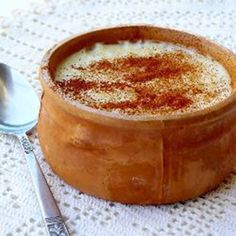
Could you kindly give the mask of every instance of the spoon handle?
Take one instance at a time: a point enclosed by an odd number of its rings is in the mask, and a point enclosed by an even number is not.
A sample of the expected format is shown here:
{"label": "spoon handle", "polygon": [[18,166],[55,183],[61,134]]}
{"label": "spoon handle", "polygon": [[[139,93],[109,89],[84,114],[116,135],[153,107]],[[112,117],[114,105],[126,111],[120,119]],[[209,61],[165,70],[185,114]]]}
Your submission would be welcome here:
{"label": "spoon handle", "polygon": [[41,170],[37,160],[33,151],[33,148],[26,134],[25,133],[17,135],[17,136],[24,150],[32,179],[32,180],[39,203],[47,229],[48,235],[53,236],[69,236],[69,233],[64,222],[60,212],[57,206],[54,198],[51,192],[44,176]]}

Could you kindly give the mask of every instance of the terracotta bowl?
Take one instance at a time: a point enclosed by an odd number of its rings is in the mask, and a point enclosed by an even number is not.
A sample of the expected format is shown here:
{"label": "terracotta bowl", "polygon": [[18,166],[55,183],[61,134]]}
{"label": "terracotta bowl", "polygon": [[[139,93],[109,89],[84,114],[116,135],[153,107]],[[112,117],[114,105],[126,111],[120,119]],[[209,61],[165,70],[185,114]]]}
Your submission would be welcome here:
{"label": "terracotta bowl", "polygon": [[[108,200],[136,204],[152,204],[171,203],[196,197],[213,189],[232,171],[236,163],[236,98],[235,94],[236,74],[236,56],[226,49],[201,37],[178,31],[150,26],[125,26],[121,27],[102,29],[72,37],[58,44],[46,53],[42,61],[40,72],[40,79],[44,91],[42,97],[38,128],[39,137],[42,149],[47,161],[55,172],[68,183],[83,192]],[[136,119],[126,116],[118,118],[113,116],[109,112],[101,111],[81,105],[74,106],[57,94],[53,89],[54,75],[58,65],[64,58],[81,49],[92,45],[97,42],[114,43],[120,40],[137,40],[140,39],[148,39],[176,43],[195,48],[202,54],[210,55],[224,66],[232,78],[233,94],[222,102],[209,108],[189,114],[161,116],[162,117]]]}

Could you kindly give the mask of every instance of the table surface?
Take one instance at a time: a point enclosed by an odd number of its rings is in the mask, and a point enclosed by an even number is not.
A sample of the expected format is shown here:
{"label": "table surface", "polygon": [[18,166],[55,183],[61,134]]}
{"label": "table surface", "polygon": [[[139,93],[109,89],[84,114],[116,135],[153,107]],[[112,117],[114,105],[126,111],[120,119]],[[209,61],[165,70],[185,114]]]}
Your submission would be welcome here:
{"label": "table surface", "polygon": [[[39,96],[42,92],[37,76],[37,71],[42,57],[46,50],[59,41],[71,35],[89,30],[93,28],[111,25],[146,23],[183,30],[202,35],[215,41],[236,52],[236,8],[234,0],[219,1],[203,0],[148,0],[137,1],[133,0],[50,0],[28,5],[24,10],[17,10],[12,13],[6,13],[8,8],[18,8],[20,1],[1,1],[0,15],[4,12],[7,17],[0,18],[0,60],[10,65],[18,71],[23,77],[29,81]],[[232,173],[215,191],[191,201],[162,206],[132,206],[100,200],[82,193],[63,182],[59,177],[54,174],[44,159],[39,144],[36,130],[30,137],[40,164],[72,235],[92,235],[105,236],[120,235],[124,236],[161,235],[209,235],[230,236],[236,235],[236,172]],[[46,235],[39,208],[24,157],[18,141],[13,137],[0,133],[0,235]],[[17,5],[11,5],[11,2]]]}
{"label": "table surface", "polygon": [[13,11],[17,9],[25,10],[29,9],[32,3],[43,3],[46,1],[42,0],[6,0],[0,0],[0,16],[5,16],[3,17],[10,16],[12,12]]}

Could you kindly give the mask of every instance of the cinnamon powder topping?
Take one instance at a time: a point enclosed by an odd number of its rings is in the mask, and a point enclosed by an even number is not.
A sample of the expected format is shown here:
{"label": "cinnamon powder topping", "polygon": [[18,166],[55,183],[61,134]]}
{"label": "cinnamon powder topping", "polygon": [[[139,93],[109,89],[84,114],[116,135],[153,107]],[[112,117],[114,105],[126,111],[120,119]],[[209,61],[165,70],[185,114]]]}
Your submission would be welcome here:
{"label": "cinnamon powder topping", "polygon": [[[73,64],[69,66],[74,73],[69,79],[55,82],[55,87],[72,98],[95,108],[110,111],[116,110],[123,113],[131,114],[163,114],[178,111],[183,111],[195,106],[195,97],[201,97],[207,100],[213,99],[217,94],[203,86],[202,82],[197,80],[201,77],[204,66],[201,60],[197,61],[189,54],[184,51],[176,50],[163,53],[156,53],[149,55],[129,55],[110,59],[104,59],[93,61],[87,65]],[[209,69],[208,76],[212,76],[213,72]]]}

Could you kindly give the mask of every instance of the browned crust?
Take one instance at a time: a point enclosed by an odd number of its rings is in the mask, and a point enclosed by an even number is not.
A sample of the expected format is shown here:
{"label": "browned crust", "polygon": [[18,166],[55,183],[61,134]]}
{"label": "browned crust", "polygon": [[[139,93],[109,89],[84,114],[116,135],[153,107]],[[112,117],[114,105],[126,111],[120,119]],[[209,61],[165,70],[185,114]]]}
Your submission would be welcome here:
{"label": "browned crust", "polygon": [[[69,183],[83,191],[102,198],[127,203],[138,203],[147,204],[168,203],[193,198],[214,188],[230,173],[236,163],[236,120],[235,97],[236,63],[236,56],[226,49],[201,37],[178,31],[150,26],[124,26],[122,27],[104,29],[91,32],[71,38],[57,45],[46,54],[42,62],[40,72],[40,78],[44,91],[38,129],[39,137],[43,152],[54,171]],[[229,98],[218,104],[209,108],[189,114],[161,117],[136,119],[127,117],[114,117],[105,112],[100,112],[80,106],[74,106],[64,100],[51,89],[53,75],[58,64],[63,58],[83,47],[91,45],[97,42],[113,43],[119,40],[132,40],[134,39],[149,39],[176,43],[196,48],[200,53],[210,55],[225,67],[232,79],[233,93]]]}

